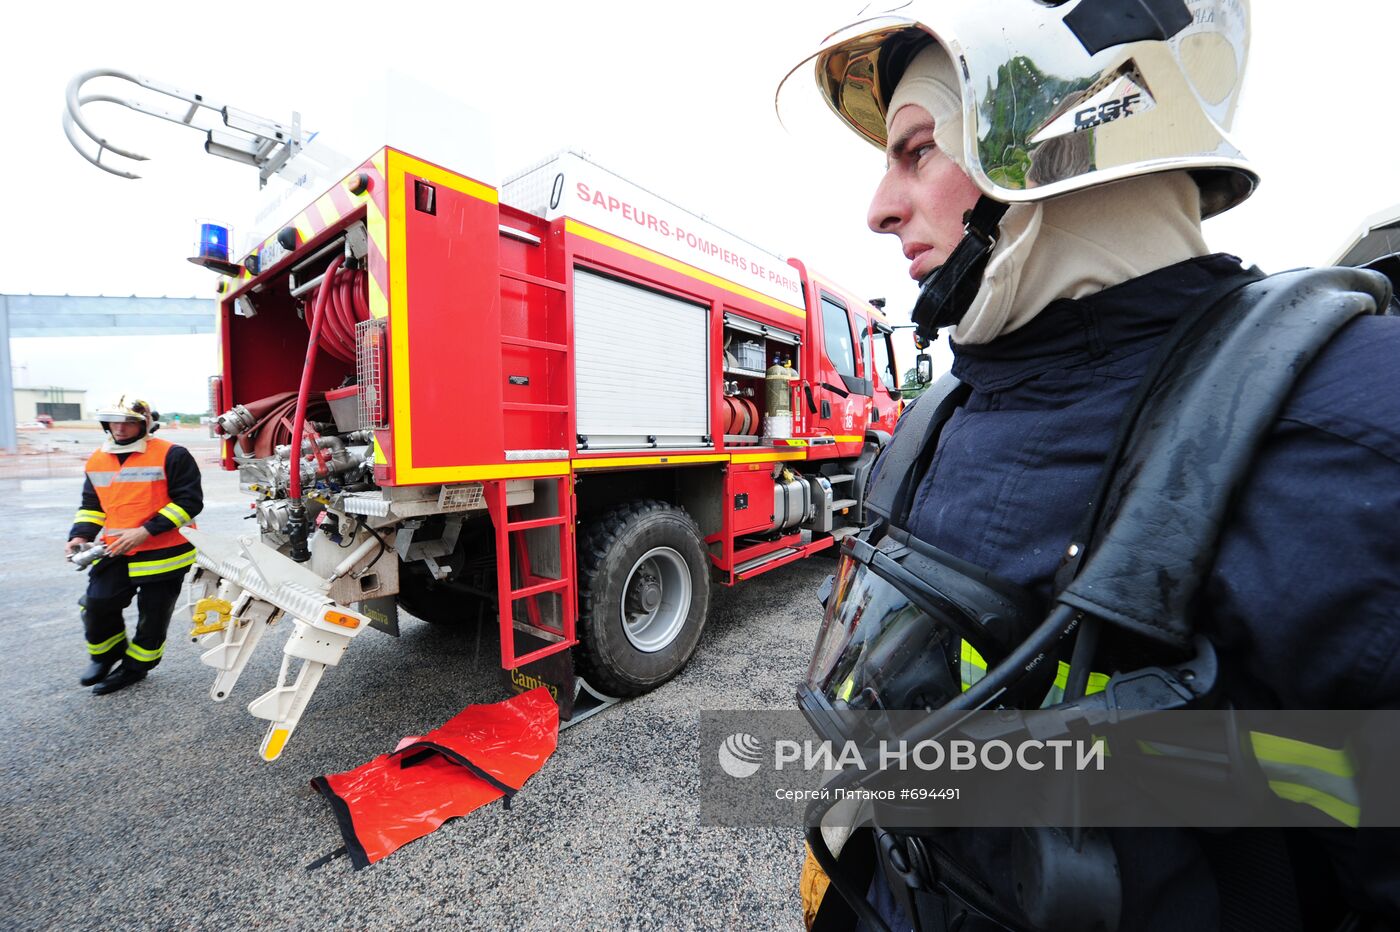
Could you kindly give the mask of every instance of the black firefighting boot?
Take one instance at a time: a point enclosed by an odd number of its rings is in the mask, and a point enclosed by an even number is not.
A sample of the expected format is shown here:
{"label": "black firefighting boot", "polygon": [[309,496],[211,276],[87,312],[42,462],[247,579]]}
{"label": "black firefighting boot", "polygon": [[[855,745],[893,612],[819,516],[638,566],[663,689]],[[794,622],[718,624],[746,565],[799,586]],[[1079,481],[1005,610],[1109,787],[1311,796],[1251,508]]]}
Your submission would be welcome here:
{"label": "black firefighting boot", "polygon": [[121,658],[119,653],[109,657],[94,657],[89,664],[80,679],[80,684],[85,687],[92,686],[102,681]]}
{"label": "black firefighting boot", "polygon": [[96,695],[104,695],[116,692],[126,688],[144,679],[147,675],[145,669],[139,669],[127,663],[124,663],[93,687],[92,692]]}

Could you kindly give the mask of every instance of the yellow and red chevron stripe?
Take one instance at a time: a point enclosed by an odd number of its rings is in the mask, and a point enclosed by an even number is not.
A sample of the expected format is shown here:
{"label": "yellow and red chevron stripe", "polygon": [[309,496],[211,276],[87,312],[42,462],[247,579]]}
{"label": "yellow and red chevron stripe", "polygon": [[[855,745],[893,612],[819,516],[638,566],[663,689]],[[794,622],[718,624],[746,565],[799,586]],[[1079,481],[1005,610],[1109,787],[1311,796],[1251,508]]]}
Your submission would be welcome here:
{"label": "yellow and red chevron stripe", "polygon": [[370,197],[366,203],[366,220],[368,237],[369,299],[370,312],[373,318],[388,317],[388,291],[389,271],[386,250],[387,237],[386,208],[387,191],[386,150],[381,149],[369,160],[367,172],[370,177]]}
{"label": "yellow and red chevron stripe", "polygon": [[[372,317],[386,317],[388,313],[388,290],[389,270],[386,256],[387,226],[385,219],[387,194],[386,173],[386,150],[381,150],[324,193],[278,230],[291,226],[297,230],[299,244],[310,242],[329,228],[335,226],[364,206],[368,238],[369,305]],[[253,250],[252,255],[261,255],[275,243],[276,231]],[[369,178],[368,189],[355,195],[352,190],[362,173]],[[254,276],[243,266],[233,287],[239,288]]]}

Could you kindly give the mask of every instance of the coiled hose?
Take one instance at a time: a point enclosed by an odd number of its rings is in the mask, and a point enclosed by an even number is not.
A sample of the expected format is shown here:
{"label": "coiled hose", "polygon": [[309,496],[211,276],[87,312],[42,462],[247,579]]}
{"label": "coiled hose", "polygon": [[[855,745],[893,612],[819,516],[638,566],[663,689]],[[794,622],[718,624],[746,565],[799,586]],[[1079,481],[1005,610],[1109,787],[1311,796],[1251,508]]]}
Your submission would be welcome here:
{"label": "coiled hose", "polygon": [[[316,342],[319,347],[333,357],[347,363],[354,363],[356,356],[355,333],[356,324],[369,318],[367,275],[364,269],[337,268],[333,271],[329,266],[317,294],[317,300],[329,287],[329,311]],[[315,326],[310,313],[306,320],[308,328]]]}
{"label": "coiled hose", "polygon": [[[368,276],[364,269],[351,269],[340,266],[332,272],[329,268],[304,317],[309,330],[316,325],[315,303],[324,291],[327,296],[327,309],[314,345],[335,359],[353,365],[356,359],[355,325],[370,318],[368,300]],[[259,459],[270,457],[277,446],[293,446],[294,418],[301,392],[282,392],[244,403],[255,421],[253,426],[237,435],[240,450]],[[331,419],[322,392],[309,392],[305,398],[304,420],[324,421]],[[315,359],[309,352],[304,377]]]}

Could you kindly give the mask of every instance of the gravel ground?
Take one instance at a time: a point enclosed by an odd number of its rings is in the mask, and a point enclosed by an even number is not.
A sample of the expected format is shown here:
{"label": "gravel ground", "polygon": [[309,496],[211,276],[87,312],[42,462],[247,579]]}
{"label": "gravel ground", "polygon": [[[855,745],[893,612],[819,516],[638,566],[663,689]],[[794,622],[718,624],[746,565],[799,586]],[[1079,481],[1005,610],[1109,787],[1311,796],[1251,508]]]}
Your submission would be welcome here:
{"label": "gravel ground", "polygon": [[[96,697],[76,682],[86,660],[76,606],[86,579],[61,560],[62,540],[78,501],[79,479],[0,480],[0,515],[9,534],[10,558],[0,565],[0,590],[16,613],[0,626],[0,703],[6,752],[0,765],[0,928],[369,928],[801,929],[798,883],[802,852],[799,829],[737,830],[698,825],[698,710],[709,708],[790,708],[819,621],[813,592],[834,564],[818,556],[733,590],[715,588],[710,620],[695,659],[676,681],[561,734],[559,751],[520,793],[511,812],[494,804],[453,822],[364,871],[352,872],[345,858],[309,874],[303,865],[342,844],[329,806],[307,786],[311,778],[357,766],[392,748],[400,737],[431,729],[468,704],[506,698],[494,668],[495,640],[484,636],[479,659],[471,635],[451,634],[406,617],[398,640],[371,631],[357,639],[342,666],[329,670],[282,759],[266,765],[255,756],[263,726],[243,706],[274,682],[285,633],[270,632],[228,704],[206,698],[212,676],[185,635],[189,622],[177,612],[163,663],[146,681],[111,697]],[[206,509],[200,527],[221,532],[243,531],[247,504],[232,475],[205,464]],[[174,432],[206,463],[213,447]]]}

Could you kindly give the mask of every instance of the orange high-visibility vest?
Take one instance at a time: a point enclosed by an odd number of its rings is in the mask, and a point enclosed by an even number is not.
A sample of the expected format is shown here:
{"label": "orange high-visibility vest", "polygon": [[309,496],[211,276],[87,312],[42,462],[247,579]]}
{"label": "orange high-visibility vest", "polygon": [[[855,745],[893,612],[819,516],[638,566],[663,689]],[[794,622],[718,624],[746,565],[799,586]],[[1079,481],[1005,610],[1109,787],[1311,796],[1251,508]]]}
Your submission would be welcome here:
{"label": "orange high-visibility vest", "polygon": [[190,545],[178,529],[183,526],[194,527],[191,516],[170,500],[164,463],[172,443],[148,436],[144,451],[130,454],[124,463],[119,462],[117,455],[99,449],[90,456],[85,469],[101,503],[104,521],[103,540],[110,543],[118,532],[139,527],[158,514],[170,519],[176,526],[170,530],[153,536],[127,553]]}

